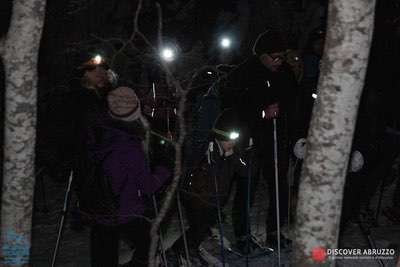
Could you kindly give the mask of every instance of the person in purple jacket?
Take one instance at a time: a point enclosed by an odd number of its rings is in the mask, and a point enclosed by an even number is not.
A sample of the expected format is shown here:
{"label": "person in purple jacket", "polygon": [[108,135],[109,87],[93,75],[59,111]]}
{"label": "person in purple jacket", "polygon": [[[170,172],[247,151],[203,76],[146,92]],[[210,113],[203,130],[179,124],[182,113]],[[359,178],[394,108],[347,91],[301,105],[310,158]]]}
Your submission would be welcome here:
{"label": "person in purple jacket", "polygon": [[150,240],[150,223],[146,215],[146,202],[148,198],[162,187],[170,175],[169,169],[158,165],[151,172],[146,156],[144,143],[147,124],[140,111],[140,103],[134,91],[127,87],[118,87],[110,92],[107,96],[108,109],[105,113],[94,114],[87,132],[87,148],[89,161],[93,164],[92,174],[81,191],[80,207],[85,217],[89,219],[92,224],[91,235],[91,259],[92,267],[106,266],[111,267],[118,266],[119,237],[121,235],[133,245],[135,252],[131,261],[128,266],[146,266]]}

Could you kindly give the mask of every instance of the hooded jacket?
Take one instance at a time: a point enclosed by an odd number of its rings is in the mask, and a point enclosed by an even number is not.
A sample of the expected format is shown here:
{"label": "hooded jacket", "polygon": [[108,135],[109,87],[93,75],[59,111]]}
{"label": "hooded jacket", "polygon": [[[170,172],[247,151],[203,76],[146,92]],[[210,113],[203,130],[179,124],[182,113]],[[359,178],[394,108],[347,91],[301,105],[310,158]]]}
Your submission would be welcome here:
{"label": "hooded jacket", "polygon": [[[99,171],[93,173],[94,177],[90,180],[97,186],[100,182],[108,191],[103,199],[99,199],[99,194],[88,195],[93,198],[85,204],[81,205],[81,209],[88,215],[98,223],[105,224],[120,224],[127,223],[136,216],[140,216],[144,214],[146,207],[146,198],[160,189],[166,181],[170,174],[165,167],[157,166],[152,173],[149,167],[143,147],[142,140],[140,137],[140,128],[137,121],[131,122],[117,121],[104,114],[90,127],[88,131],[87,148],[89,161],[97,167]],[[86,192],[90,193],[90,184],[86,183]]]}

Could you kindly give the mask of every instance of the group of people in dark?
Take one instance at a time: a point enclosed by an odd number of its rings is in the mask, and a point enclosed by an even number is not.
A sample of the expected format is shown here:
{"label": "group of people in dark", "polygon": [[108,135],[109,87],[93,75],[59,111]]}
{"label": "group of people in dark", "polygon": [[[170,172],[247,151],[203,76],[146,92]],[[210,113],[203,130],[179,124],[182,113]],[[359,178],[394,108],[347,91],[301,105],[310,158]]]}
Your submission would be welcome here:
{"label": "group of people in dark", "polygon": [[[197,125],[199,118],[189,119],[188,131],[183,151],[183,168],[178,193],[181,197],[189,227],[185,234],[171,245],[167,254],[174,256],[184,255],[186,245],[193,263],[207,265],[201,255],[201,244],[210,233],[210,227],[216,224],[223,236],[224,217],[221,211],[228,200],[234,184],[235,192],[232,211],[232,224],[235,236],[234,249],[244,257],[260,247],[251,236],[250,210],[261,178],[267,183],[269,204],[265,223],[266,239],[260,242],[275,250],[279,244],[287,249],[291,244],[290,235],[282,235],[281,230],[293,218],[294,206],[289,201],[296,192],[300,174],[299,167],[288,174],[289,166],[301,161],[305,153],[307,131],[313,103],[318,98],[317,85],[325,31],[318,29],[311,34],[308,48],[301,56],[293,51],[282,34],[278,30],[270,29],[259,35],[254,44],[252,55],[246,61],[234,68],[213,68],[214,74],[208,69],[204,75],[217,75],[212,79],[191,90],[197,93],[191,97],[190,116],[202,116],[207,125],[200,129]],[[115,76],[105,63],[89,57],[82,60],[77,68],[78,85],[64,105],[73,107],[68,117],[76,138],[61,148],[72,152],[73,157],[70,163],[74,172],[75,187],[79,200],[79,210],[83,220],[91,225],[91,262],[93,267],[118,266],[118,253],[120,236],[136,249],[128,266],[146,266],[148,262],[150,221],[153,216],[153,195],[168,185],[173,173],[173,153],[151,153],[151,146],[149,142],[150,124],[141,110],[140,100],[133,89],[114,80]],[[379,183],[382,174],[390,170],[399,151],[399,124],[371,126],[372,118],[368,116],[370,102],[380,102],[373,96],[374,90],[367,90],[363,96],[359,117],[368,119],[358,123],[344,199],[343,225],[361,213],[361,204],[367,203],[373,194],[366,183]],[[361,198],[354,200],[354,190],[359,190]],[[378,156],[380,152],[390,159],[384,160]],[[400,206],[398,197],[394,203]]]}

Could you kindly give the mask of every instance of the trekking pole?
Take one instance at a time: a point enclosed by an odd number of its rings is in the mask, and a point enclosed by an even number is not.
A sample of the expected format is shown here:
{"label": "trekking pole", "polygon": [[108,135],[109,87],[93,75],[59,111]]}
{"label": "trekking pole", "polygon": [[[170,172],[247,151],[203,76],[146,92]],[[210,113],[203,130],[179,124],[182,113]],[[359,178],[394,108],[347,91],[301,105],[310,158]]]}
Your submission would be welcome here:
{"label": "trekking pole", "polygon": [[208,157],[208,162],[211,167],[212,167],[212,171],[214,178],[215,191],[216,197],[216,201],[218,217],[219,230],[220,238],[220,251],[222,262],[223,267],[225,267],[225,262],[224,241],[224,233],[222,221],[222,215],[220,203],[218,194],[219,194],[217,178],[216,169],[215,164],[212,164],[212,157],[211,153],[213,152],[213,142],[210,142],[209,146]]}
{"label": "trekking pole", "polygon": [[[160,245],[162,253],[162,255],[164,262],[164,266],[167,267],[168,267],[168,264],[165,252],[164,242],[163,235],[161,229],[159,230],[160,240]],[[152,196],[153,204],[154,208],[156,217],[158,217],[158,209],[157,202],[155,196],[155,195]]]}
{"label": "trekking pole", "polygon": [[183,218],[182,208],[180,198],[180,193],[178,189],[176,196],[177,194],[177,200],[178,212],[180,223],[182,234],[184,244],[185,254],[186,259],[188,266],[191,266],[190,258],[189,253],[188,245],[187,241],[185,228]]}
{"label": "trekking pole", "polygon": [[53,254],[51,267],[54,267],[56,263],[56,260],[62,235],[63,230],[69,202],[70,197],[71,187],[73,179],[73,171],[71,170],[70,174],[67,188],[64,199],[64,203],[63,207],[62,214],[59,226],[57,239],[55,248]]}
{"label": "trekking pole", "polygon": [[276,193],[275,191],[276,205],[276,213],[277,233],[278,257],[278,266],[282,265],[281,264],[281,246],[280,248],[281,242],[280,223],[279,194],[279,186],[278,181],[279,179],[278,174],[279,176],[278,167],[278,153],[277,126],[277,122],[276,118],[273,118],[273,130],[274,150],[274,159],[275,179],[275,187]]}

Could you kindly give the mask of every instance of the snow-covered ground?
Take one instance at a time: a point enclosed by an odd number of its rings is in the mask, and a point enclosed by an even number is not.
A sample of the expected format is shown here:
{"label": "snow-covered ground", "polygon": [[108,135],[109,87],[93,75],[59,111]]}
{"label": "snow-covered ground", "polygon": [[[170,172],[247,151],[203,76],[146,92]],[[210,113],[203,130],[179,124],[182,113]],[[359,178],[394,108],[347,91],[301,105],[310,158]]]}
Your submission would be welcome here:
{"label": "snow-covered ground", "polygon": [[[59,222],[63,205],[66,184],[55,183],[50,177],[44,177],[46,199],[48,211],[43,212],[43,204],[41,183],[37,183],[35,209],[33,224],[32,261],[32,267],[44,267],[51,266],[52,255],[55,246]],[[61,243],[56,266],[75,267],[89,267],[89,228],[79,233],[70,229],[70,219],[67,219]],[[393,224],[382,215],[379,219],[379,226],[372,228],[371,233],[377,247],[382,248],[394,247],[399,254],[400,242],[400,226]],[[261,243],[265,238],[264,224],[268,202],[265,196],[267,191],[266,185],[262,182],[259,186],[258,192],[251,216],[253,233]],[[343,235],[343,247],[350,248],[369,248],[367,240],[357,224],[348,224]],[[180,233],[179,223],[175,215],[166,227],[165,236],[167,247]],[[376,260],[343,260],[338,262],[337,266],[343,267],[362,266],[380,266]],[[273,266],[276,261],[276,252],[272,256],[249,259],[249,266]],[[217,258],[220,251],[218,240],[211,238],[202,244]],[[226,257],[229,266],[246,266],[246,260],[227,252]],[[228,241],[234,241],[230,224],[229,207],[227,207],[224,227],[225,235]],[[385,192],[382,207],[390,206],[394,187],[392,184]],[[130,252],[122,243],[121,248],[121,262],[125,262],[129,258]],[[289,263],[289,251],[282,251],[282,263]],[[387,267],[395,266],[394,260],[386,260],[383,264]],[[377,204],[377,197],[374,198],[372,208]],[[74,201],[75,195],[71,200]]]}

